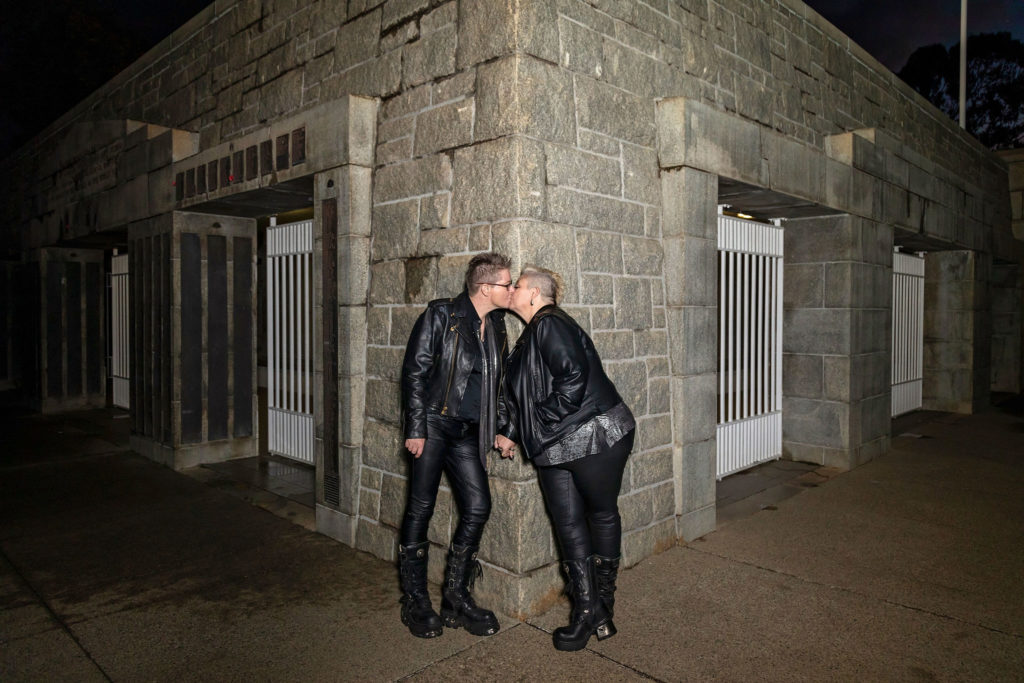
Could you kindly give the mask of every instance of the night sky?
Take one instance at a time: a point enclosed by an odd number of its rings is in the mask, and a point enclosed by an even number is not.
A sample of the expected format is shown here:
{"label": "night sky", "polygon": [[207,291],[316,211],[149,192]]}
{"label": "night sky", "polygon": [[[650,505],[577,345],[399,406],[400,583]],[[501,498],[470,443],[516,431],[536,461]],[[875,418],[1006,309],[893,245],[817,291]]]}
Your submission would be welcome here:
{"label": "night sky", "polygon": [[[9,3],[0,25],[0,87],[5,95],[5,106],[0,109],[0,157],[5,156],[124,68],[210,3],[206,0],[46,0],[34,3]],[[939,42],[949,47],[959,41],[960,0],[806,0],[809,5],[893,71],[899,71],[915,48]],[[1008,31],[1016,38],[1024,41],[1024,0],[969,0],[968,33]]]}
{"label": "night sky", "polygon": [[[909,57],[918,47],[939,43],[949,47],[959,42],[961,0],[804,0],[807,4],[837,27],[893,72],[900,71]],[[1014,38],[1024,41],[1024,0],[968,0],[968,34],[1002,32],[1010,32]]]}

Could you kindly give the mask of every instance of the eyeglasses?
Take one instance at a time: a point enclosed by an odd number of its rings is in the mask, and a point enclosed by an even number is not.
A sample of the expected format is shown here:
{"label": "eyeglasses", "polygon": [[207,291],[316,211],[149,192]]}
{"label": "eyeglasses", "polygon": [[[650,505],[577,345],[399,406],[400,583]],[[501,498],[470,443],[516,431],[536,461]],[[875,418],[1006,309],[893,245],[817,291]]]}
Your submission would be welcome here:
{"label": "eyeglasses", "polygon": [[489,285],[501,287],[507,289],[513,287],[513,282],[509,281],[511,282],[505,283],[481,282],[475,284],[482,285]]}

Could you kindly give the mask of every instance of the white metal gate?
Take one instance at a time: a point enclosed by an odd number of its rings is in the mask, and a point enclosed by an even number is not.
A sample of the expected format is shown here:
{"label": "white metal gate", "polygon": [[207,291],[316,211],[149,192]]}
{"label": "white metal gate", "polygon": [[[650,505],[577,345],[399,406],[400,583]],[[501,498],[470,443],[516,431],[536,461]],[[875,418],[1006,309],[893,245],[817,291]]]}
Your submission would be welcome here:
{"label": "white metal gate", "polygon": [[314,461],[314,431],[312,390],[312,277],[313,220],[278,226],[271,224],[267,234],[267,318],[268,370],[268,449],[270,453],[309,463]]}
{"label": "white metal gate", "polygon": [[719,284],[719,373],[717,443],[717,478],[781,457],[782,452],[781,369],[782,352],[783,230],[778,222],[769,224],[722,215],[718,219]]}
{"label": "white metal gate", "polygon": [[127,254],[115,255],[111,258],[110,290],[111,314],[110,347],[111,351],[110,366],[110,373],[112,381],[112,405],[126,409],[130,409],[130,363],[129,314],[130,309],[129,288],[129,258]]}
{"label": "white metal gate", "polygon": [[925,263],[923,256],[901,253],[897,249],[893,256],[892,345],[891,415],[896,416],[922,407],[924,287]]}

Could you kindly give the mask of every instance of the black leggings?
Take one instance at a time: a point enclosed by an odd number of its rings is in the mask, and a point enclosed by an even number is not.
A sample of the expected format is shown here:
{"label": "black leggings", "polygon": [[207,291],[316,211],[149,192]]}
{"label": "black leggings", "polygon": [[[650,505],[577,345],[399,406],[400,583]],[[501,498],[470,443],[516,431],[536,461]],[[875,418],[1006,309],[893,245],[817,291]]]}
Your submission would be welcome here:
{"label": "black leggings", "polygon": [[460,512],[458,525],[452,538],[452,544],[462,546],[478,546],[491,509],[491,500],[487,476],[479,455],[478,425],[428,413],[427,420],[427,436],[421,457],[413,459],[407,504],[400,534],[400,544],[409,545],[426,541],[429,522],[434,511],[442,470],[446,471]]}
{"label": "black leggings", "polygon": [[617,502],[625,465],[633,445],[635,434],[634,429],[610,447],[596,454],[558,465],[538,467],[538,476],[547,508],[553,520],[555,531],[564,560],[583,559],[593,554],[614,558],[620,556],[621,536],[621,522]]}

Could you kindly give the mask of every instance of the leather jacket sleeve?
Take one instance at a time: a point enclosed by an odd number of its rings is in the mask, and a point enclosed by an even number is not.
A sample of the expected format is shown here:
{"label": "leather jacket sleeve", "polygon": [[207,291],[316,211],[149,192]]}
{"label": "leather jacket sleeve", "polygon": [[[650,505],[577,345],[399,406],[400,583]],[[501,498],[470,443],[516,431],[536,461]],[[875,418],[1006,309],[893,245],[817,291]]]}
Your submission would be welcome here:
{"label": "leather jacket sleeve", "polygon": [[505,400],[505,370],[509,353],[508,349],[507,330],[503,310],[497,315],[491,314],[491,321],[494,326],[499,347],[497,362],[497,368],[498,376],[496,384],[497,395],[496,402],[496,433],[507,436],[505,431],[509,422],[508,406]]}
{"label": "leather jacket sleeve", "polygon": [[428,398],[429,380],[440,350],[443,321],[438,320],[438,313],[431,306],[415,322],[406,349],[402,371],[402,383],[405,419],[404,438],[425,438],[427,434],[427,425],[426,421]]}
{"label": "leather jacket sleeve", "polygon": [[537,416],[546,424],[556,424],[580,410],[588,382],[588,366],[586,353],[579,335],[575,333],[575,328],[557,316],[547,316],[538,325],[535,333],[539,351],[550,375],[550,391],[546,397],[536,403]]}

